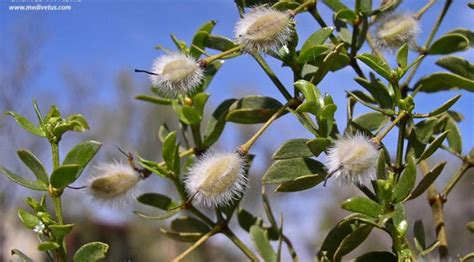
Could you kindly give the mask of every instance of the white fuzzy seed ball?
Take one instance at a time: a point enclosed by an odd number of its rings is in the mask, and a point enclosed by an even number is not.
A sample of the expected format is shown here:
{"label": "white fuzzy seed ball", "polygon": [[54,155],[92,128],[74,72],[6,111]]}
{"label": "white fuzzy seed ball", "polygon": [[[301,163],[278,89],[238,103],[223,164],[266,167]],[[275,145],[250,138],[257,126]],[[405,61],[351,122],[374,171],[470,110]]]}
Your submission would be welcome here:
{"label": "white fuzzy seed ball", "polygon": [[195,59],[189,55],[177,52],[173,52],[162,56],[156,59],[153,64],[152,71],[157,75],[151,75],[150,77],[152,84],[158,88],[164,95],[168,95],[175,96],[179,94],[186,94],[193,91],[201,82],[204,76],[204,70],[200,67]]}
{"label": "white fuzzy seed ball", "polygon": [[366,184],[375,178],[375,168],[378,155],[378,151],[376,145],[365,136],[357,133],[356,135],[343,138],[336,141],[329,151],[328,155],[327,166],[330,173],[334,173],[335,177],[340,179],[345,182],[360,184]]}
{"label": "white fuzzy seed ball", "polygon": [[280,11],[267,7],[256,7],[244,15],[242,19],[238,21],[235,27],[235,36],[238,43],[242,46],[244,50],[250,53],[265,52],[269,50],[275,50],[287,44],[293,31],[291,24],[292,19],[289,13]]}
{"label": "white fuzzy seed ball", "polygon": [[247,186],[247,179],[244,172],[245,162],[243,158],[236,153],[221,153],[208,151],[190,168],[184,181],[186,190],[193,199],[196,204],[210,207],[214,207],[226,205],[242,195]]}
{"label": "white fuzzy seed ball", "polygon": [[126,202],[136,196],[137,191],[136,187],[141,178],[133,169],[129,164],[115,162],[111,163],[102,163],[96,166],[96,171],[93,177],[89,180],[87,188],[93,200],[105,204],[113,204],[122,202]]}
{"label": "white fuzzy seed ball", "polygon": [[415,37],[420,31],[419,23],[415,16],[411,14],[396,14],[381,18],[376,28],[374,36],[376,44],[380,48],[393,50],[400,47],[405,43],[408,43],[412,45],[415,43]]}

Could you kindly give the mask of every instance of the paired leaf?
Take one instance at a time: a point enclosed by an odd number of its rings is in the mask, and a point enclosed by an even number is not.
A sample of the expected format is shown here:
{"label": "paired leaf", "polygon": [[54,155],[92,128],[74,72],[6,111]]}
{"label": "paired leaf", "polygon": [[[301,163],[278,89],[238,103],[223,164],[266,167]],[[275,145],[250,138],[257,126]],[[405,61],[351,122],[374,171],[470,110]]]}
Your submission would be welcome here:
{"label": "paired leaf", "polygon": [[331,140],[330,140],[326,138],[315,138],[317,139],[310,140],[306,142],[307,146],[312,153],[317,157],[318,156],[323,152],[327,150],[327,149],[331,144]]}
{"label": "paired leaf", "polygon": [[78,175],[77,174],[81,168],[80,167],[79,165],[75,164],[70,164],[66,165],[63,165],[54,170],[50,178],[50,183],[54,188],[58,189],[62,189],[64,188],[75,181]]}
{"label": "paired leaf", "polygon": [[428,54],[439,54],[443,55],[461,51],[466,50],[469,46],[469,41],[464,35],[455,33],[449,33],[444,35],[438,39],[432,44],[428,50]]}
{"label": "paired leaf", "polygon": [[447,162],[445,161],[439,164],[427,173],[419,183],[416,187],[411,194],[410,199],[413,199],[419,196],[425,192],[431,184],[435,183],[434,182],[438,177],[441,173],[445,166]]}
{"label": "paired leaf", "polygon": [[9,111],[4,114],[6,114],[12,116],[15,120],[18,125],[25,130],[33,134],[41,137],[45,137],[46,136],[44,132],[41,128],[36,126],[26,118],[14,112],[10,111]]}
{"label": "paired leaf", "polygon": [[469,79],[458,75],[444,72],[438,72],[424,77],[418,81],[415,85],[416,88],[420,87],[420,91],[426,92],[428,93],[442,91],[446,91],[456,89],[463,89],[474,93],[474,80]]}
{"label": "paired leaf", "polygon": [[236,101],[229,107],[229,111],[226,117],[226,121],[233,122],[243,124],[251,124],[264,123],[275,113],[283,106],[278,100],[269,97],[257,96],[247,96]]}
{"label": "paired leaf", "polygon": [[319,184],[325,180],[326,179],[326,175],[327,174],[324,173],[320,174],[316,174],[304,175],[296,178],[290,181],[282,183],[275,189],[275,191],[280,192],[294,192],[309,189]]}
{"label": "paired leaf", "polygon": [[47,189],[47,184],[39,180],[35,181],[28,180],[22,177],[17,175],[9,170],[1,166],[0,167],[0,173],[4,174],[7,177],[12,181],[22,186],[33,190],[42,191],[46,191]]}
{"label": "paired leaf", "polygon": [[354,197],[344,201],[341,207],[346,210],[366,215],[372,217],[376,218],[380,216],[384,213],[383,207],[374,201],[368,198],[364,197]]}
{"label": "paired leaf", "polygon": [[45,183],[48,183],[48,175],[43,165],[39,159],[30,151],[26,149],[20,149],[17,153],[20,158],[30,170],[31,170],[38,180],[40,180]]}
{"label": "paired leaf", "polygon": [[207,124],[204,134],[203,142],[205,146],[210,146],[215,143],[222,133],[224,129],[226,123],[226,119],[229,109],[234,102],[238,100],[234,99],[229,99],[222,102],[216,109],[211,116]]}
{"label": "paired leaf", "polygon": [[393,200],[397,202],[401,202],[405,200],[412,190],[415,184],[416,180],[416,173],[417,175],[415,161],[412,157],[409,157],[408,160],[407,165],[403,171],[402,172],[399,179],[395,185],[393,191]]}
{"label": "paired leaf", "polygon": [[457,56],[444,56],[436,61],[436,64],[446,69],[452,73],[456,74],[462,77],[472,80],[474,80],[474,64],[472,64],[467,60],[461,57]]}
{"label": "paired leaf", "polygon": [[154,207],[167,211],[171,208],[175,207],[177,205],[170,198],[164,195],[156,193],[145,193],[138,197],[137,200],[141,203],[150,206]]}
{"label": "paired leaf", "polygon": [[276,254],[272,247],[268,238],[268,233],[260,227],[256,225],[252,225],[250,229],[250,236],[253,243],[259,254],[263,259],[266,262],[275,262],[276,260]]}
{"label": "paired leaf", "polygon": [[100,142],[95,141],[91,140],[87,140],[80,143],[76,145],[68,152],[63,161],[62,165],[77,165],[80,167],[76,174],[76,176],[73,182],[78,179],[87,165],[98,152],[102,145]]}

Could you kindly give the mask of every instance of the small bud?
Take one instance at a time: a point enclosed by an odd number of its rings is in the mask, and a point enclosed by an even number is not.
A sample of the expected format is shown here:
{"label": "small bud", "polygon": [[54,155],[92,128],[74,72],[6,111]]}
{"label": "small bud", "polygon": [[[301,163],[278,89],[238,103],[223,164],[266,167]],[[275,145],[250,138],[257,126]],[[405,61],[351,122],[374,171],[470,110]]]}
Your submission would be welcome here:
{"label": "small bud", "polygon": [[269,50],[275,50],[287,44],[293,31],[292,20],[290,13],[276,10],[272,8],[264,7],[256,7],[244,15],[242,19],[235,25],[235,36],[238,43],[242,46],[244,50],[250,53],[265,52]]}
{"label": "small bud", "polygon": [[204,76],[204,72],[195,59],[188,55],[182,53],[174,52],[157,58],[154,62],[152,70],[156,75],[151,75],[150,77],[152,84],[158,88],[164,95],[170,95],[175,96],[178,94],[185,94],[194,90],[201,82]]}
{"label": "small bud", "polygon": [[374,34],[376,43],[379,48],[393,50],[401,47],[404,43],[408,43],[414,45],[416,36],[420,30],[419,23],[415,16],[410,14],[395,14],[380,19],[377,26]]}
{"label": "small bud", "polygon": [[199,204],[209,207],[215,207],[229,204],[233,200],[241,196],[247,185],[247,179],[245,175],[244,168],[245,161],[241,156],[236,153],[220,153],[208,151],[190,168],[184,182],[189,195],[193,197],[193,201]]}
{"label": "small bud", "polygon": [[96,167],[96,173],[94,177],[90,179],[87,187],[90,194],[94,200],[103,203],[123,202],[135,197],[136,193],[136,186],[141,178],[133,169],[130,165],[123,163],[116,162],[112,163],[102,163]]}
{"label": "small bud", "polygon": [[327,164],[330,173],[334,174],[336,178],[340,178],[342,181],[347,182],[361,184],[367,184],[371,179],[375,178],[375,167],[378,155],[378,151],[376,145],[363,135],[359,134],[346,137],[336,141],[333,147],[329,149]]}

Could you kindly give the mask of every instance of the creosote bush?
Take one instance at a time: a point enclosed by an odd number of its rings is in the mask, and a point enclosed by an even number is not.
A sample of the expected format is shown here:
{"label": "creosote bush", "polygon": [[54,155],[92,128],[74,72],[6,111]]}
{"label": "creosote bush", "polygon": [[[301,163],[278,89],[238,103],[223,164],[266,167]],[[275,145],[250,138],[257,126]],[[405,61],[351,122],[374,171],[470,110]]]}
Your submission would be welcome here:
{"label": "creosote bush", "polygon": [[[237,11],[234,39],[212,33],[216,21],[205,22],[197,31],[189,44],[173,36],[177,51],[167,51],[154,62],[150,71],[135,70],[150,75],[152,94],[138,95],[138,99],[155,104],[173,107],[182,130],[170,130],[164,125],[160,130],[162,162],[158,162],[127,153],[128,162],[99,163],[83,192],[72,186],[102,145],[95,141],[84,141],[73,147],[62,159],[59,155],[59,144],[64,133],[72,131],[83,132],[89,128],[86,119],[80,114],[64,117],[54,105],[45,116],[34,103],[38,124],[14,112],[6,112],[26,131],[48,141],[51,145],[53,169],[49,173],[34,154],[26,149],[18,150],[18,156],[35,176],[36,180],[26,178],[0,166],[0,172],[16,183],[27,188],[43,192],[41,199],[26,197],[27,210],[20,208],[18,214],[23,224],[39,237],[38,249],[45,252],[52,261],[64,261],[73,256],[75,261],[96,261],[106,257],[108,244],[97,242],[85,244],[72,255],[68,253],[66,237],[74,225],[66,223],[62,216],[61,198],[64,192],[75,190],[75,194],[89,193],[93,199],[106,204],[135,200],[134,193],[142,180],[149,179],[171,180],[181,199],[173,199],[158,192],[148,192],[137,197],[138,202],[161,210],[158,215],[135,212],[144,219],[165,220],[178,216],[179,223],[189,226],[162,228],[161,232],[177,240],[194,243],[174,260],[181,260],[215,234],[224,234],[249,260],[280,261],[285,245],[293,261],[298,261],[297,249],[285,233],[283,222],[275,219],[265,188],[270,184],[276,186],[275,192],[296,192],[341,180],[340,187],[356,187],[361,193],[344,201],[340,206],[351,213],[334,225],[315,252],[317,261],[338,261],[349,259],[357,261],[416,261],[428,256],[444,260],[450,257],[443,207],[459,180],[474,164],[474,150],[465,156],[458,124],[463,118],[450,108],[462,97],[457,94],[430,112],[420,112],[416,104],[418,94],[461,89],[474,92],[473,64],[461,57],[450,54],[470,49],[474,44],[474,32],[461,28],[437,36],[438,30],[452,4],[462,4],[446,0],[437,19],[423,16],[435,1],[427,1],[421,10],[399,10],[399,0],[383,1],[378,7],[369,0],[356,0],[353,8],[337,0],[244,1],[236,0]],[[240,56],[251,56],[269,78],[285,100],[255,95],[225,100],[216,107],[205,123],[206,103],[210,95],[206,90],[223,65],[223,60],[238,60]],[[272,162],[263,176],[262,197],[266,220],[238,206],[245,196],[252,163],[252,145],[264,135],[267,128],[285,114],[298,120],[312,137],[291,139],[282,144],[272,157]],[[337,75],[342,68],[351,68],[356,75],[354,85],[347,93],[347,105],[336,105],[330,94],[322,94],[317,85],[331,72]],[[423,221],[408,221],[405,209],[406,203],[421,196],[426,192],[434,215],[436,239],[425,239]],[[230,152],[221,152],[216,145],[228,122],[240,124],[263,124],[254,135]],[[446,163],[442,162],[430,167],[427,161],[438,150],[448,151],[463,162],[440,191],[434,186]],[[390,250],[374,250],[355,258],[350,253],[365,241],[372,231],[384,231],[393,242]],[[305,12],[314,17],[316,30],[306,39],[298,39],[298,25],[294,19]],[[266,59],[276,59],[294,75],[294,87],[285,86],[267,63]],[[436,64],[446,70],[415,78],[415,74],[427,56],[437,57]],[[236,236],[228,222],[236,216],[239,224],[250,236],[252,243],[245,243]],[[319,15],[317,6],[325,4],[333,11],[333,27]],[[383,141],[389,133],[396,133],[396,148],[387,148]],[[343,125],[335,121],[336,110],[346,110],[348,121]],[[370,112],[354,117],[354,106],[366,107]],[[15,248],[11,254],[28,261],[27,255]],[[417,34],[421,30],[430,33],[424,44]],[[458,255],[461,262],[473,258],[474,253]],[[421,28],[420,19],[428,19],[433,27]],[[409,239],[408,232],[414,226],[414,239]],[[367,53],[359,52],[366,45],[373,52]],[[207,216],[209,209],[214,209],[215,216]],[[367,65],[368,70],[362,70],[360,63]],[[472,232],[474,221],[467,225]]]}

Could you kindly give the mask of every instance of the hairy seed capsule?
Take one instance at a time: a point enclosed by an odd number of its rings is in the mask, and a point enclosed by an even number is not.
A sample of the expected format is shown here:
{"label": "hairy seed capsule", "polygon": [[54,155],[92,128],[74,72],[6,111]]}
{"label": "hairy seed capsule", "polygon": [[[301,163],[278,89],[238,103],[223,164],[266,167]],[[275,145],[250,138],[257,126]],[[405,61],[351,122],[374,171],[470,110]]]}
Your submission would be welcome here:
{"label": "hairy seed capsule", "polygon": [[413,15],[407,14],[399,15],[401,14],[397,14],[386,17],[380,19],[375,31],[375,40],[378,47],[384,49],[389,49],[393,50],[400,47],[405,43],[414,44],[416,35],[418,34],[420,30],[418,21],[416,19]]}
{"label": "hairy seed capsule", "polygon": [[134,197],[134,192],[137,184],[141,178],[128,164],[113,162],[115,163],[102,163],[96,167],[96,175],[90,179],[88,187],[90,195],[92,196],[94,200],[104,203],[109,202],[118,202],[129,199]]}
{"label": "hairy seed capsule", "polygon": [[236,153],[224,153],[208,152],[199,159],[189,170],[185,180],[185,186],[190,196],[193,196],[193,201],[199,204],[210,207],[215,207],[229,204],[233,199],[237,198],[242,194],[246,187],[247,179],[244,174],[244,160]]}
{"label": "hairy seed capsule", "polygon": [[158,88],[164,95],[176,96],[178,94],[185,94],[193,91],[201,82],[204,76],[203,69],[198,64],[196,60],[190,56],[182,53],[174,52],[165,55],[155,60],[152,70],[156,75],[151,75],[150,77],[152,84]]}
{"label": "hairy seed capsule", "polygon": [[335,142],[333,147],[329,149],[327,164],[330,173],[333,173],[336,178],[340,178],[342,181],[347,182],[361,184],[369,183],[375,176],[375,168],[378,152],[376,145],[363,135],[359,134],[346,137]]}
{"label": "hairy seed capsule", "polygon": [[244,50],[250,53],[265,52],[269,50],[274,50],[286,45],[291,36],[293,29],[291,24],[292,22],[291,16],[287,13],[266,7],[257,7],[245,14],[243,18],[235,25],[235,33],[237,41],[241,46],[242,44]]}

